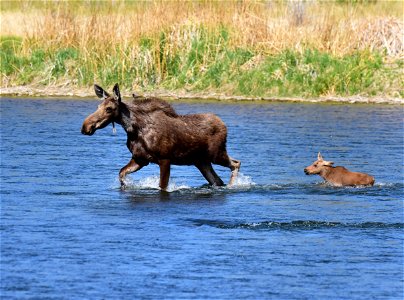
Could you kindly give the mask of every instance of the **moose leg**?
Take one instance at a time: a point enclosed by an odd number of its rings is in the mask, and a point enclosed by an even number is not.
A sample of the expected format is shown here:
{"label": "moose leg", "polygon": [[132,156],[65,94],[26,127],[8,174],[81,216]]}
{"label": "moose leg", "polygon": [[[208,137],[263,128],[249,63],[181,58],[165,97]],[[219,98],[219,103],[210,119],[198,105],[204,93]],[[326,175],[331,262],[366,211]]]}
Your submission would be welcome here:
{"label": "moose leg", "polygon": [[224,184],[220,177],[217,175],[212,166],[211,163],[205,163],[207,164],[197,165],[197,167],[200,171],[204,177],[209,183],[210,184],[216,186],[223,186]]}
{"label": "moose leg", "polygon": [[234,184],[234,182],[237,177],[240,168],[241,162],[228,156],[227,152],[223,152],[221,156],[217,156],[219,157],[213,161],[216,164],[226,167],[230,168],[231,172],[231,175],[230,180],[228,185],[230,186]]}
{"label": "moose leg", "polygon": [[160,171],[160,182],[159,187],[160,185],[161,190],[166,191],[168,185],[170,174],[170,160],[161,160],[159,161]]}
{"label": "moose leg", "polygon": [[119,177],[122,190],[125,186],[125,178],[127,174],[138,171],[139,170],[144,166],[142,165],[137,164],[134,159],[131,159],[128,164],[121,169],[119,173]]}
{"label": "moose leg", "polygon": [[229,183],[230,186],[234,184],[235,179],[237,178],[238,174],[241,164],[242,163],[238,160],[232,159],[234,158],[230,158],[229,157],[230,161],[231,177]]}

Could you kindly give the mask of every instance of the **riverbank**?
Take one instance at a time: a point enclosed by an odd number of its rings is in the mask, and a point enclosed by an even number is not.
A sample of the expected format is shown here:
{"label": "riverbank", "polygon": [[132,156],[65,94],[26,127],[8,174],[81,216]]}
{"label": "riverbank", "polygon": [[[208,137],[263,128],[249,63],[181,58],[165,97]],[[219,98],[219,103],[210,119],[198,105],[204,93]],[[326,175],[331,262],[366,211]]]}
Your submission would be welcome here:
{"label": "riverbank", "polygon": [[404,99],[403,46],[404,23],[399,12],[402,8],[401,2],[304,2],[300,1],[264,2],[249,1],[235,2],[183,2],[169,1],[145,3],[75,2],[41,3],[21,1],[1,6],[0,66],[2,94],[65,96],[93,96],[92,85],[96,83],[107,88],[118,82],[123,91],[159,96],[163,98],[186,99],[193,98],[229,100],[233,99],[307,101],[381,102],[400,102]]}
{"label": "riverbank", "polygon": [[[171,92],[169,91],[157,90],[152,92],[137,94],[146,97],[158,97],[167,100],[203,100],[226,101],[232,102],[237,101],[264,101],[268,102],[272,101],[283,102],[298,102],[321,103],[329,102],[338,103],[351,103],[374,104],[383,104],[404,105],[404,98],[384,97],[380,96],[376,97],[352,96],[346,97],[330,96],[326,96],[314,98],[284,97],[252,97],[228,95],[216,93],[191,93],[183,91]],[[72,89],[68,87],[42,87],[44,88],[25,86],[15,86],[17,87],[0,88],[0,97],[36,97],[89,98],[97,99],[92,88]],[[132,97],[133,92],[127,91],[121,91],[123,97],[127,99]]]}

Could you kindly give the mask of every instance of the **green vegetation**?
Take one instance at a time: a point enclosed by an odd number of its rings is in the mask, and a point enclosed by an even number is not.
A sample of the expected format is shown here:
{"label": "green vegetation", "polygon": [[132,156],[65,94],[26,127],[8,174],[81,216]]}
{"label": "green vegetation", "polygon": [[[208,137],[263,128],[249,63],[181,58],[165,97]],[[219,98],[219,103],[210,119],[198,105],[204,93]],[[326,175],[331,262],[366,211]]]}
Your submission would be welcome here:
{"label": "green vegetation", "polygon": [[268,57],[262,65],[255,69],[247,72],[240,77],[239,82],[239,90],[244,93],[259,96],[263,96],[268,93],[283,96],[287,96],[300,95],[309,97],[330,94],[334,94],[343,96],[354,95],[364,93],[368,95],[376,95],[383,91],[383,83],[379,81],[381,73],[389,71],[383,67],[382,59],[380,55],[376,53],[357,53],[339,58],[318,51],[306,50],[303,54],[287,51],[275,56]]}
{"label": "green vegetation", "polygon": [[127,91],[160,91],[221,94],[232,96],[287,97],[350,96],[354,95],[404,97],[403,50],[402,35],[404,28],[401,18],[402,3],[371,0],[311,1],[209,1],[154,1],[148,2],[126,1],[64,1],[60,2],[38,1],[14,1],[1,3],[2,27],[0,37],[0,57],[1,87],[25,86],[36,87],[67,87],[72,90],[89,88],[95,82],[105,86],[111,86],[117,82]]}
{"label": "green vegetation", "polygon": [[15,37],[2,37],[0,47],[1,73],[4,77],[11,78],[15,85],[50,85],[58,83],[80,87],[89,86],[96,82],[105,86],[111,86],[117,81],[123,88],[129,90],[136,89],[144,91],[158,89],[191,91],[196,92],[207,91],[248,96],[288,96],[315,97],[323,95],[334,95],[345,96],[361,94],[370,96],[388,93],[403,96],[403,91],[390,83],[390,90],[386,90],[386,80],[394,81],[402,68],[402,61],[397,65],[395,69],[384,64],[382,54],[363,51],[339,57],[315,50],[306,50],[302,53],[286,50],[279,53],[265,56],[246,49],[237,48],[233,49],[227,45],[229,32],[222,28],[218,34],[212,35],[205,30],[200,30],[199,35],[194,37],[189,48],[179,48],[171,51],[167,44],[166,33],[162,32],[157,39],[147,38],[140,39],[139,51],[135,57],[131,54],[131,49],[117,49],[104,57],[97,56],[91,60],[86,60],[85,55],[75,48],[64,48],[53,51],[40,48],[33,48],[26,54],[21,51],[22,39]]}

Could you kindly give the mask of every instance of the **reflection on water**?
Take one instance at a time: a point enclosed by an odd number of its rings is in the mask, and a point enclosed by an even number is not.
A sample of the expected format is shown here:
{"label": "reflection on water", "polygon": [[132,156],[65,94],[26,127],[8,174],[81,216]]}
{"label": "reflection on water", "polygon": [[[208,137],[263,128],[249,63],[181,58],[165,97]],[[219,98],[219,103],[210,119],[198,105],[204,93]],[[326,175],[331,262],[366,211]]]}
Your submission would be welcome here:
{"label": "reflection on water", "polygon": [[[115,137],[109,126],[90,137],[79,134],[84,117],[96,108],[97,101],[83,101],[8,99],[0,100],[1,115],[1,295],[6,299],[39,298],[85,298],[160,299],[235,299],[359,299],[363,298],[402,299],[403,249],[403,206],[402,139],[402,106],[262,103],[173,103],[179,113],[215,112],[227,123],[229,132],[228,151],[231,156],[241,160],[241,173],[234,187],[209,187],[195,167],[174,166],[168,192],[161,192],[158,187],[159,168],[151,165],[128,177],[128,189],[121,191],[117,177],[119,169],[129,161],[130,155],[125,146],[126,136],[120,127]],[[306,176],[302,170],[315,159],[319,150],[330,160],[351,170],[373,174],[376,178],[375,187],[339,188],[324,184],[318,176]],[[226,183],[230,177],[229,169],[214,167]]]}

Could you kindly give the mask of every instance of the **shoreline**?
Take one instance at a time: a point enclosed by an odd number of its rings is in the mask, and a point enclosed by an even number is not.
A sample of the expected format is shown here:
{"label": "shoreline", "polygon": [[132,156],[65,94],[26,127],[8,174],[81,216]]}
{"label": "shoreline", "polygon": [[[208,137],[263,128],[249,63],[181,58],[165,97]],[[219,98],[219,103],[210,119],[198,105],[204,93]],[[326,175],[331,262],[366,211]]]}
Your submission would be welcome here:
{"label": "shoreline", "polygon": [[[203,92],[195,93],[183,91],[176,91],[156,90],[152,92],[139,93],[140,96],[151,97],[158,97],[167,100],[175,101],[176,100],[192,100],[194,99],[212,101],[245,101],[252,102],[256,101],[269,102],[291,102],[324,103],[379,104],[404,105],[404,98],[381,96],[368,97],[359,95],[343,97],[341,96],[324,96],[316,98],[290,97],[257,97],[230,95],[212,92]],[[54,87],[43,87],[39,88],[27,86],[16,86],[12,87],[0,88],[0,97],[2,98],[7,96],[12,97],[48,97],[52,98],[56,97],[69,98],[92,98],[96,99],[94,92],[92,88],[84,88]],[[126,98],[132,98],[132,94],[128,92],[122,91],[122,96]]]}

